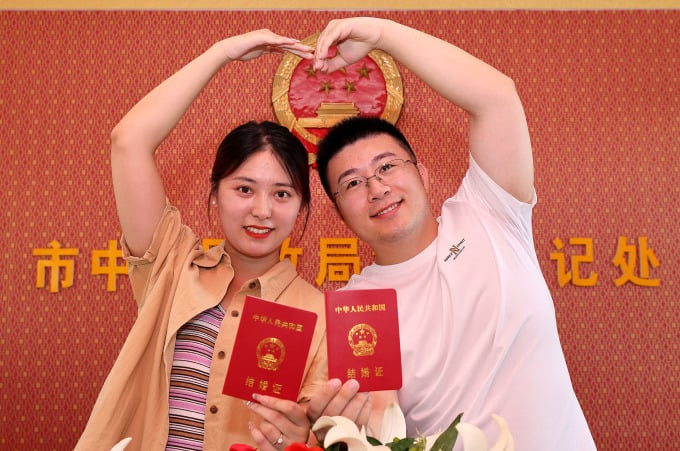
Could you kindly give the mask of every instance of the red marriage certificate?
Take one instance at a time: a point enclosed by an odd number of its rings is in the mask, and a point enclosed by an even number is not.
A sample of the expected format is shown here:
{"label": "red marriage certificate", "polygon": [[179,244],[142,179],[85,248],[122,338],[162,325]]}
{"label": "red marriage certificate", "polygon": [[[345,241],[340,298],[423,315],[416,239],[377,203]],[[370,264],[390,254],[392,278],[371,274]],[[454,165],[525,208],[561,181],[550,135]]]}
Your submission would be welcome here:
{"label": "red marriage certificate", "polygon": [[252,394],[257,393],[295,401],[299,392],[317,317],[315,313],[250,296],[247,295],[223,389],[224,394],[252,401]]}
{"label": "red marriage certificate", "polygon": [[391,390],[399,389],[402,384],[401,361],[396,291],[392,289],[375,289],[373,290],[353,290],[329,291],[325,293],[326,307],[329,378],[338,378],[342,380],[355,379],[360,383],[360,391]]}

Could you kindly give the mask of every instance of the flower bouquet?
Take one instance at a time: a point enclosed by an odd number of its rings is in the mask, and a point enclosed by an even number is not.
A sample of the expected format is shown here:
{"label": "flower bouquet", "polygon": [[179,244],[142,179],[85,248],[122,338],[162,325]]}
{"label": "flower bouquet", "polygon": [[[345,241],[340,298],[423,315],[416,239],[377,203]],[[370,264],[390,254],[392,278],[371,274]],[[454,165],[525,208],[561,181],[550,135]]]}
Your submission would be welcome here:
{"label": "flower bouquet", "polygon": [[[458,415],[444,432],[430,436],[406,437],[406,427],[404,415],[397,404],[391,403],[384,413],[380,438],[368,437],[363,426],[359,429],[355,423],[342,416],[325,416],[318,419],[312,427],[313,433],[327,428],[323,446],[310,447],[302,443],[294,443],[286,447],[284,451],[451,451],[459,435],[462,440],[464,451],[514,451],[514,441],[505,420],[501,416],[491,415],[500,428],[500,434],[495,444],[489,449],[484,433],[474,425],[460,421],[463,414]],[[123,451],[131,439],[128,437],[114,446],[111,451]],[[255,451],[255,449],[246,445],[233,445],[229,451]]]}
{"label": "flower bouquet", "polygon": [[[380,437],[376,438],[367,436],[364,426],[360,430],[354,422],[344,417],[339,416],[319,418],[312,428],[314,432],[327,429],[323,445],[326,451],[451,451],[459,435],[465,451],[514,451],[514,441],[505,420],[501,416],[491,415],[500,428],[500,434],[495,444],[489,449],[486,437],[481,430],[472,424],[461,422],[462,414],[458,415],[444,432],[431,436],[406,437],[406,427],[404,415],[397,404],[393,403],[385,410]],[[287,449],[285,451],[300,451],[299,449]],[[324,451],[320,448],[313,451]]]}

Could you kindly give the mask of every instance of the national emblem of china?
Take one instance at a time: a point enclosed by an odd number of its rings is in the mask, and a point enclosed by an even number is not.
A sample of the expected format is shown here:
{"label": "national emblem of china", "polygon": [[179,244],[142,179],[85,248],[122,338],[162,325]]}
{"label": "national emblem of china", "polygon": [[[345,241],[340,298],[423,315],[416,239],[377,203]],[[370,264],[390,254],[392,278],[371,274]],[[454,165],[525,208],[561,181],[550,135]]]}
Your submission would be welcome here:
{"label": "national emblem of china", "polygon": [[284,344],[278,338],[272,337],[268,337],[259,342],[256,349],[256,355],[258,363],[258,367],[264,369],[272,371],[277,371],[278,367],[284,360],[286,352]]}
{"label": "national emblem of china", "polygon": [[[343,119],[353,116],[379,116],[395,125],[400,115],[404,98],[402,81],[397,67],[391,56],[381,50],[374,50],[361,60],[342,69],[329,74],[318,72],[313,69],[313,62],[288,53],[284,55],[275,75],[272,90],[272,105],[278,121],[292,131],[303,143],[308,151],[310,165],[315,166],[316,156],[316,146],[328,129]],[[303,39],[303,43],[313,47],[318,37],[318,33]]]}
{"label": "national emblem of china", "polygon": [[378,338],[377,333],[371,325],[363,323],[359,323],[351,328],[348,334],[348,342],[353,351],[353,355],[358,357],[365,356],[369,356],[374,354]]}

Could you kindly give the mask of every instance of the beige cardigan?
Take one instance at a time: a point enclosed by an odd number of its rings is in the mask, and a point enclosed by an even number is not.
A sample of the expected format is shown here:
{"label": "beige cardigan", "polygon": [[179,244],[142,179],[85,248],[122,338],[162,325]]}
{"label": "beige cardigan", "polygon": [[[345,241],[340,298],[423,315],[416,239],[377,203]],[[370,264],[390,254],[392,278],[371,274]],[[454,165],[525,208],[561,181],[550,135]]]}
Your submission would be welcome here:
{"label": "beige cardigan", "polygon": [[[168,204],[150,246],[143,258],[131,257],[123,240],[124,255],[129,263],[129,276],[139,308],[138,316],[98,397],[84,432],[76,446],[76,450],[108,450],[116,443],[126,437],[133,437],[125,451],[143,450],[165,450],[168,431],[168,401],[169,383],[176,333],[182,325],[199,313],[218,304],[222,299],[234,275],[229,256],[221,245],[204,252],[199,240],[188,227],[182,225],[179,212]],[[324,301],[322,293],[299,276],[289,260],[283,260],[260,277],[247,282],[232,300],[224,318],[216,343],[211,366],[206,409],[204,449],[227,450],[232,443],[254,444],[248,428],[248,421],[259,422],[259,418],[243,405],[245,401],[221,394],[246,294],[315,312],[318,316],[299,398],[310,397],[327,378]]]}

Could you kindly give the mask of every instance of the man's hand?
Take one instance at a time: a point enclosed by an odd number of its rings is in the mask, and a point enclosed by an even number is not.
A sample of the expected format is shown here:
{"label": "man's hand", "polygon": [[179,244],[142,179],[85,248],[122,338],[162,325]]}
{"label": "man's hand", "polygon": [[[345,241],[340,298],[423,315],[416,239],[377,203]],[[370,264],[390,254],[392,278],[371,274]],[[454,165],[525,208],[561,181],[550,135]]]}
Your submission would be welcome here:
{"label": "man's hand", "polygon": [[[306,411],[309,421],[313,424],[322,416],[343,416],[354,422],[359,427],[367,425],[371,414],[372,402],[370,394],[366,392],[362,393],[359,392],[359,383],[352,378],[343,384],[339,379],[331,379],[314,395],[306,405]],[[315,433],[318,440],[322,443],[326,432],[325,430]]]}
{"label": "man's hand", "polygon": [[[332,20],[320,34],[318,38],[314,58],[314,66],[316,70],[329,73],[356,62],[378,47],[382,35],[385,19],[363,17]],[[337,51],[333,53],[329,51],[332,46],[336,46]]]}

